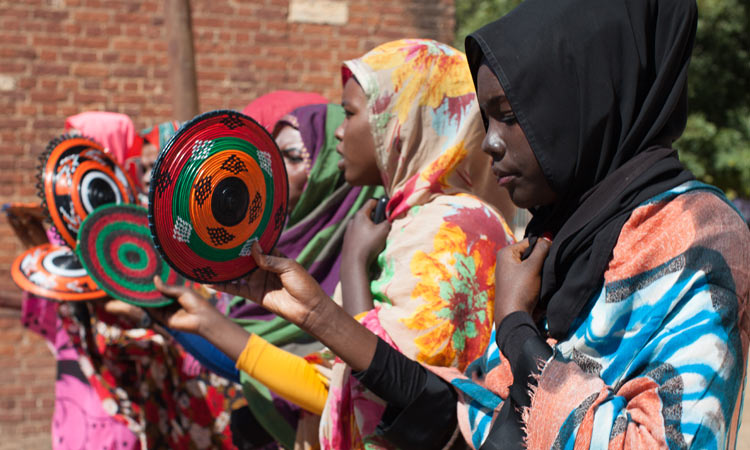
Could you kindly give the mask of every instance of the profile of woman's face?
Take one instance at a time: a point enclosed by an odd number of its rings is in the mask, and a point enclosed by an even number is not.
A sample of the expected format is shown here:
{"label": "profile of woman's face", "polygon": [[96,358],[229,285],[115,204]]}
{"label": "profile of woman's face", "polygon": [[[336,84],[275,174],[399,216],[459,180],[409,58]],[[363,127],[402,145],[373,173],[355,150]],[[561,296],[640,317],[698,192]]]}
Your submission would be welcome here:
{"label": "profile of woman's face", "polygon": [[507,189],[514,204],[522,209],[547,205],[555,202],[557,197],[545,177],[520,125],[517,121],[503,90],[497,78],[488,66],[481,65],[477,74],[477,95],[480,107],[488,122],[487,132],[481,149],[492,157],[492,169],[499,183]]}
{"label": "profile of woman's face", "polygon": [[301,134],[297,129],[290,125],[283,125],[275,135],[275,140],[280,150],[283,157],[287,173],[289,185],[289,211],[293,210],[301,196],[308,179],[311,162],[305,148]]}
{"label": "profile of woman's face", "polygon": [[343,157],[339,163],[339,169],[343,170],[346,181],[352,186],[381,185],[382,181],[376,160],[374,139],[369,121],[369,113],[367,109],[367,98],[363,90],[354,78],[350,78],[345,84],[342,97],[342,105],[346,114],[346,120],[336,129],[335,136],[340,140],[335,150]]}
{"label": "profile of woman's face", "polygon": [[151,172],[159,154],[159,149],[154,145],[144,140],[140,159],[141,163],[141,181],[144,187],[145,192],[148,192],[151,178]]}

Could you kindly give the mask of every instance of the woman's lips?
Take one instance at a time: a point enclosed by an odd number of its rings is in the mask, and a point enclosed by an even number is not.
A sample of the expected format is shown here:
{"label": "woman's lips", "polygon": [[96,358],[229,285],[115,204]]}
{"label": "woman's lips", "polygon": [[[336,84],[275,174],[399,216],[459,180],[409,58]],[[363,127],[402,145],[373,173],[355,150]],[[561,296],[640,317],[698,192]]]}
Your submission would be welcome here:
{"label": "woman's lips", "polygon": [[497,178],[499,184],[504,186],[515,181],[518,177],[517,173],[509,172],[504,170],[498,169],[493,168],[493,172]]}
{"label": "woman's lips", "polygon": [[503,186],[507,185],[516,180],[517,176],[515,175],[506,175],[498,177],[498,184],[499,184]]}

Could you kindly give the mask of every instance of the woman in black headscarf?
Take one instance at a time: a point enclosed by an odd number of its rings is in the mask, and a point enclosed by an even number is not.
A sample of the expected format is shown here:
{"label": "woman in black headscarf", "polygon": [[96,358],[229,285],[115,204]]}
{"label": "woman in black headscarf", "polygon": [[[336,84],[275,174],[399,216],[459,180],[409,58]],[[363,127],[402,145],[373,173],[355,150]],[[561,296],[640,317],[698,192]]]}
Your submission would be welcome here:
{"label": "woman in black headscarf", "polygon": [[494,343],[466,378],[453,378],[467,412],[463,422],[474,447],[509,448],[510,442],[530,448],[657,447],[733,448],[738,427],[748,343],[747,306],[750,284],[746,262],[750,253],[750,235],[720,190],[695,182],[670,146],[683,132],[687,115],[687,71],[695,33],[697,12],[694,1],[527,0],[510,14],[467,37],[466,47],[487,129],[484,150],[493,156],[493,169],[517,206],[530,208],[533,214],[526,240],[498,254]]}

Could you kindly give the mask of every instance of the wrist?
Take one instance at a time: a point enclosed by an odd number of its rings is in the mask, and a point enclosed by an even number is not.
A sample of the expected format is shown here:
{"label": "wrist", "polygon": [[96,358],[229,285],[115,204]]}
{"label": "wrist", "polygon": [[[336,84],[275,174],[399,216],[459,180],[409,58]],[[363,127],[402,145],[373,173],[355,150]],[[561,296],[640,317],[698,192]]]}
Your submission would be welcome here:
{"label": "wrist", "polygon": [[336,310],[342,310],[326,295],[317,295],[310,303],[307,314],[299,325],[304,330],[313,336],[321,340],[326,331],[330,330],[332,323],[335,323],[335,318]]}
{"label": "wrist", "polygon": [[368,252],[363,251],[360,249],[342,249],[342,270],[363,267],[366,265],[369,258]]}
{"label": "wrist", "polygon": [[497,302],[495,306],[495,311],[494,318],[496,326],[499,326],[502,321],[507,317],[512,314],[518,312],[525,312],[529,314],[532,313],[524,308],[512,305],[502,306],[498,306]]}
{"label": "wrist", "polygon": [[211,342],[216,337],[211,334],[220,328],[220,321],[225,317],[214,308],[205,308],[207,309],[198,315],[198,328],[195,333]]}

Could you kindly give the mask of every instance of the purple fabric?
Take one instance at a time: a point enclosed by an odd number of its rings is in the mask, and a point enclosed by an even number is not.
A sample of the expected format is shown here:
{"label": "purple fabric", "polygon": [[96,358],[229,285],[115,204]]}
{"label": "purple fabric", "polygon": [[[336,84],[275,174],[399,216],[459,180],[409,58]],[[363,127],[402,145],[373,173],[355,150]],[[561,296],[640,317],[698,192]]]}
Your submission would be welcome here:
{"label": "purple fabric", "polygon": [[318,104],[316,105],[308,105],[297,108],[290,113],[282,117],[277,123],[274,128],[275,135],[283,125],[289,125],[295,128],[300,132],[303,142],[313,165],[325,142],[326,135],[325,131],[327,111],[327,104]]}
{"label": "purple fabric", "polygon": [[[337,142],[332,132],[339,123],[329,123],[329,105],[311,105],[298,108],[280,120],[275,129],[277,130],[286,123],[298,129],[310,158],[312,170],[305,191],[312,189],[317,195],[304,195],[290,215],[291,226],[284,231],[277,245],[278,249],[288,257],[297,259],[320,284],[326,293],[332,295],[339,280],[340,246],[343,241],[344,221],[361,193],[361,187],[349,187],[344,192],[338,189],[343,183],[343,175],[335,165],[339,158],[335,150]],[[326,229],[338,224],[342,227],[335,234],[340,239],[337,247],[328,250],[325,255],[321,248],[316,254],[303,255],[301,260],[300,255],[317,234]],[[319,157],[325,158],[326,164],[316,168],[315,164]],[[327,206],[315,214],[311,213],[322,204]],[[343,120],[343,114],[337,112],[336,121]]]}
{"label": "purple fabric", "polygon": [[[309,242],[322,230],[336,223],[341,222],[346,218],[359,193],[359,189],[351,189],[340,204],[332,203],[326,211],[326,215],[306,218],[283,232],[277,247],[282,253],[291,258],[297,259],[300,253]],[[340,279],[339,272],[341,253],[340,245],[336,252],[316,259],[306,267],[308,271],[320,284],[323,289],[328,295],[332,295]],[[343,243],[343,228],[340,242]]]}
{"label": "purple fabric", "polygon": [[246,301],[232,307],[228,316],[235,319],[244,319],[267,320],[265,321],[271,320],[277,317],[276,315],[270,312],[261,306],[253,302]]}

